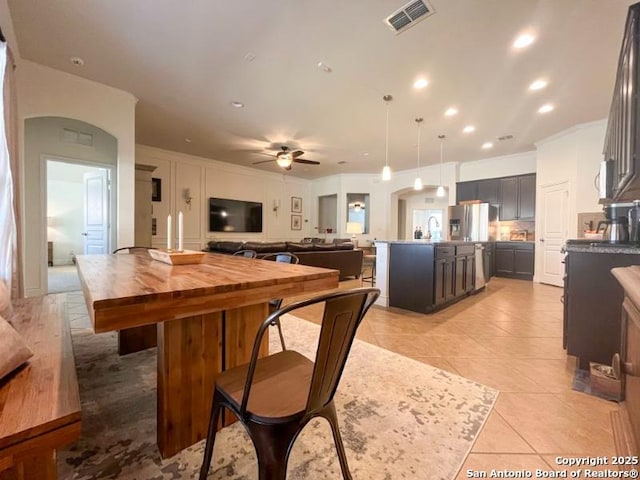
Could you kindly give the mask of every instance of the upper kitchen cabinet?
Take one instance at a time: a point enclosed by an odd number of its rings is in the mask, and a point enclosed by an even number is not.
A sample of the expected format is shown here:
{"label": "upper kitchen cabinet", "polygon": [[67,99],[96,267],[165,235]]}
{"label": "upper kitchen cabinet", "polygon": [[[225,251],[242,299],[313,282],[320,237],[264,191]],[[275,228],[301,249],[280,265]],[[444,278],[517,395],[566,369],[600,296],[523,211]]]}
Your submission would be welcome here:
{"label": "upper kitchen cabinet", "polygon": [[486,202],[492,204],[498,204],[500,201],[500,183],[499,179],[495,178],[493,179],[486,179],[477,181],[477,198],[483,202]]}
{"label": "upper kitchen cabinet", "polygon": [[457,203],[465,201],[478,200],[488,203],[495,204],[499,203],[499,196],[500,182],[498,178],[473,181],[461,182],[457,182],[456,195]]}
{"label": "upper kitchen cabinet", "polygon": [[606,175],[606,180],[601,179],[601,197],[605,203],[610,200],[621,201],[630,201],[640,198],[640,157],[638,137],[640,133],[640,122],[637,121],[639,97],[637,93],[640,87],[637,60],[640,53],[640,3],[629,7],[628,15],[617,68],[617,72],[604,146],[605,166],[601,171],[601,175]]}
{"label": "upper kitchen cabinet", "polygon": [[456,185],[456,204],[464,201],[478,200],[478,181],[469,181],[467,182],[458,182]]}
{"label": "upper kitchen cabinet", "polygon": [[535,204],[536,178],[535,174],[500,178],[500,220],[533,220],[535,216]]}

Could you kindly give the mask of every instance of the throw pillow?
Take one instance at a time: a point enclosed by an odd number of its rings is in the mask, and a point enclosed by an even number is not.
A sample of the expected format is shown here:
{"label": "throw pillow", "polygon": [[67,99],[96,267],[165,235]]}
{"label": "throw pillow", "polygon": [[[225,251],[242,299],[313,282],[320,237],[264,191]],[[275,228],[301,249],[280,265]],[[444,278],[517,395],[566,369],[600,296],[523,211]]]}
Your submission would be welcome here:
{"label": "throw pillow", "polygon": [[33,356],[33,352],[26,344],[22,338],[4,318],[0,317],[0,380],[12,372]]}
{"label": "throw pillow", "polygon": [[5,280],[0,280],[0,316],[7,318],[11,318],[12,312],[12,307],[11,302],[10,293],[4,281]]}

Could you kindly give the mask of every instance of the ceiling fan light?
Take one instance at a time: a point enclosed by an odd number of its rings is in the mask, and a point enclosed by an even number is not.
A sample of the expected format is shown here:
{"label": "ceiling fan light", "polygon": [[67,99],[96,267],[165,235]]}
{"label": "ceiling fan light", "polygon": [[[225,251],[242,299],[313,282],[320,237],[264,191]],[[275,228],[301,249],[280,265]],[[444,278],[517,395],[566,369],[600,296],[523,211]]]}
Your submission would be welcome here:
{"label": "ceiling fan light", "polygon": [[436,192],[436,196],[439,197],[444,197],[445,195],[445,191],[444,186],[440,185],[439,185]]}
{"label": "ceiling fan light", "polygon": [[391,170],[389,166],[387,165],[386,164],[384,168],[383,166],[382,175],[382,180],[385,181],[389,181],[391,178]]}
{"label": "ceiling fan light", "polygon": [[282,168],[287,168],[291,166],[292,162],[292,158],[288,155],[280,155],[276,160],[277,164]]}

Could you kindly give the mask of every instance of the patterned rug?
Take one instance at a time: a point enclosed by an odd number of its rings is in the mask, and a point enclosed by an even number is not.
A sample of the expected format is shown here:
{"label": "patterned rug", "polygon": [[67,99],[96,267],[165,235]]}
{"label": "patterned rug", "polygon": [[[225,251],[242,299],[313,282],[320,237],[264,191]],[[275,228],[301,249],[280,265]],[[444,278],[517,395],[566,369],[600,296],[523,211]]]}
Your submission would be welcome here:
{"label": "patterned rug", "polygon": [[[457,376],[360,341],[356,339],[336,395],[338,416],[353,479],[450,479],[454,478],[497,399],[497,391]],[[77,315],[83,301],[80,295],[68,295],[70,316],[74,316],[73,340],[82,402],[82,438],[75,444],[58,452],[59,479],[104,479],[153,480],[197,478],[204,447],[204,440],[169,459],[161,459],[156,444],[156,358],[154,349],[122,357],[117,356],[115,334],[95,335]],[[342,478],[329,426],[324,419],[316,419],[307,425],[292,449],[288,467],[288,479],[317,479]],[[209,479],[257,479],[256,457],[251,442],[240,424],[236,423],[218,433]],[[282,321],[288,347],[311,357],[320,328],[309,322],[290,316]],[[278,350],[277,335],[272,335],[271,349]]]}

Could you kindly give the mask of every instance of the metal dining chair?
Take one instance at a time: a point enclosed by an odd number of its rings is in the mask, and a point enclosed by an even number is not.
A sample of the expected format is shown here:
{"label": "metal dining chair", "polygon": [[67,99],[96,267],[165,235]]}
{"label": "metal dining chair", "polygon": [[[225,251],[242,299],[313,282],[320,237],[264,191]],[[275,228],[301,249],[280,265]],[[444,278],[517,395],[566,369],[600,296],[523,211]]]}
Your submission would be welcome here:
{"label": "metal dining chair", "polygon": [[[310,420],[316,417],[323,417],[329,422],[344,479],[351,479],[344,447],[339,429],[334,397],[358,327],[368,310],[379,296],[380,290],[373,288],[360,288],[323,295],[288,305],[269,315],[262,323],[257,333],[249,363],[225,371],[216,376],[206,445],[199,478],[205,480],[211,463],[220,413],[223,408],[230,410],[244,426],[252,441],[256,451],[260,480],[285,480],[289,454],[298,435]],[[317,303],[324,303],[324,312],[314,361],[293,350],[286,350],[258,359],[263,337],[267,329],[283,315]]]}
{"label": "metal dining chair", "polygon": [[250,250],[246,249],[244,250],[240,250],[233,253],[233,256],[241,256],[246,258],[255,259],[257,256],[257,252],[253,250]]}
{"label": "metal dining chair", "polygon": [[[288,252],[279,252],[265,255],[262,259],[265,260],[270,260],[283,263],[298,264],[299,262],[299,257],[292,253]],[[281,308],[283,298],[271,300],[269,303],[269,312],[272,313]],[[286,351],[286,347],[284,337],[279,319],[274,324],[277,328],[281,343],[282,349]]]}

